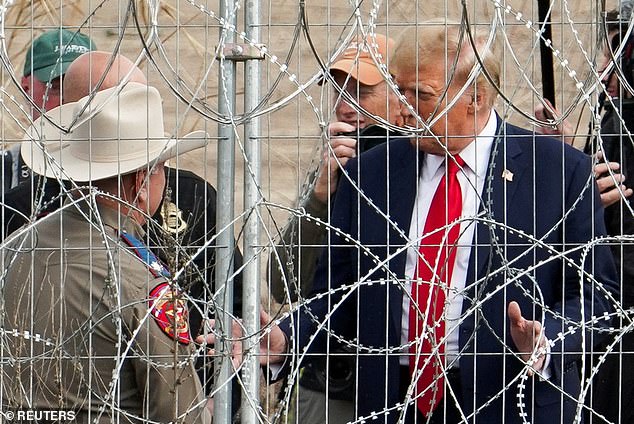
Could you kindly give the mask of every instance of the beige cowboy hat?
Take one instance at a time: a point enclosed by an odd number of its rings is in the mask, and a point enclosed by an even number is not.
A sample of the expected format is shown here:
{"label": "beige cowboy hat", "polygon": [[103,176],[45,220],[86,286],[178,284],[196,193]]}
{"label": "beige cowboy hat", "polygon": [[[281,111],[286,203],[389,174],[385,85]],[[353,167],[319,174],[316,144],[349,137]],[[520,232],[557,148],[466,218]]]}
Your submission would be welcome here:
{"label": "beige cowboy hat", "polygon": [[[78,181],[96,181],[132,172],[150,165],[164,161],[208,144],[205,131],[196,131],[178,139],[165,137],[161,96],[156,88],[138,83],[131,82],[123,87],[114,87],[96,93],[91,101],[88,96],[74,103],[65,104],[48,112],[46,117],[39,117],[28,130],[22,145],[21,153],[26,165],[36,173],[47,177]],[[75,122],[68,132],[63,131],[49,121],[51,121],[66,129]]]}

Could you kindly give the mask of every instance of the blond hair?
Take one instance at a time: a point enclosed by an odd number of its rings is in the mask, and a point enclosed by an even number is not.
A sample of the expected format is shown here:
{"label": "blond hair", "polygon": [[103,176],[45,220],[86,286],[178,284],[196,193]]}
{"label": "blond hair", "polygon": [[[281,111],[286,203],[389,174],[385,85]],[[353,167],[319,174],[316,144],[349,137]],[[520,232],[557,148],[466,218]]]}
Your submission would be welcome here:
{"label": "blond hair", "polygon": [[[473,90],[481,95],[491,107],[494,103],[500,83],[500,61],[495,51],[495,43],[487,44],[488,34],[473,34],[473,44],[467,32],[462,30],[463,26],[459,22],[442,20],[425,21],[419,25],[405,29],[397,40],[390,63],[392,72],[397,75],[401,72],[412,71],[437,63],[444,58],[448,72],[447,79],[453,83],[463,84],[467,81],[472,70],[481,63],[482,65],[473,85]],[[477,50],[477,55],[473,48],[474,44]]]}

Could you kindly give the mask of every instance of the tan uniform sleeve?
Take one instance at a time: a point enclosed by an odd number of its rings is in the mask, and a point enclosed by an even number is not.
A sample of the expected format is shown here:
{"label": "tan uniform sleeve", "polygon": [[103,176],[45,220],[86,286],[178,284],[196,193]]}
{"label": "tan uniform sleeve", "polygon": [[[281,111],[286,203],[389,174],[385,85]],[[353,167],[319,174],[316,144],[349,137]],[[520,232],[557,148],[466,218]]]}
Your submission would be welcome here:
{"label": "tan uniform sleeve", "polygon": [[186,303],[182,297],[177,296],[173,298],[168,295],[154,300],[155,306],[150,309],[152,302],[150,295],[151,290],[166,282],[161,278],[152,278],[148,271],[138,277],[145,280],[140,285],[138,280],[130,285],[134,287],[128,294],[132,299],[124,314],[126,332],[133,340],[131,352],[136,381],[142,397],[144,417],[159,422],[210,423],[211,419],[202,387],[194,367],[194,343],[186,344],[178,341],[161,326],[155,315],[161,308],[169,314],[180,314],[185,313],[179,308],[187,308]]}

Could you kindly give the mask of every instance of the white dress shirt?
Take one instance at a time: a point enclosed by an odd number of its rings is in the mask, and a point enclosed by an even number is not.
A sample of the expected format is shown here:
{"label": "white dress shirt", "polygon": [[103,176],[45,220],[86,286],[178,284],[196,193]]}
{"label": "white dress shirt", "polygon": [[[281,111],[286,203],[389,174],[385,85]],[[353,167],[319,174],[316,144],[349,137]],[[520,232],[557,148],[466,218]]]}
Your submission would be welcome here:
{"label": "white dress shirt", "polygon": [[[447,339],[445,346],[446,361],[447,367],[456,359],[459,349],[459,341],[458,322],[462,312],[463,296],[471,252],[471,244],[474,236],[475,226],[473,219],[477,216],[484,184],[487,174],[489,159],[497,127],[497,115],[492,111],[483,131],[459,154],[466,164],[457,174],[462,194],[462,208],[460,234],[450,286],[446,296],[446,315],[445,332]],[[441,179],[446,171],[445,156],[425,154],[421,156],[422,168],[419,178],[417,192],[409,232],[409,239],[413,241],[407,253],[405,274],[410,280],[405,283],[404,290],[411,295],[411,280],[414,276],[419,257],[418,248],[432,200]],[[408,295],[404,295],[402,305],[401,336],[401,344],[405,346],[409,341],[409,323],[410,301]],[[406,355],[401,355],[400,365],[409,365],[409,357]]]}

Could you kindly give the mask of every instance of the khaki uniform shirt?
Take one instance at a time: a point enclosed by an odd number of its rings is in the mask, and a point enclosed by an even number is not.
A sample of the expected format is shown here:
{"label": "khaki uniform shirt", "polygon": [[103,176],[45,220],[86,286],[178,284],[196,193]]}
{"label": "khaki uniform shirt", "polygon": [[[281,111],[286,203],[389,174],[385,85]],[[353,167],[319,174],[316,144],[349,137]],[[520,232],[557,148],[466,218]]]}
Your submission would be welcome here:
{"label": "khaki uniform shirt", "polygon": [[148,419],[158,422],[206,423],[211,421],[202,389],[193,366],[195,349],[193,343],[184,343],[168,333],[155,317],[159,305],[170,304],[174,306],[163,311],[181,318],[183,303],[151,301],[150,292],[167,280],[145,263],[120,238],[119,229],[140,240],[145,239],[141,227],[114,210],[81,201],[76,204],[67,202],[64,208],[42,218],[30,229],[9,241],[10,248],[5,249],[4,266],[7,271],[1,296],[4,303],[2,360],[3,366],[3,409],[61,410],[74,411],[77,423],[98,422],[138,423]]}

